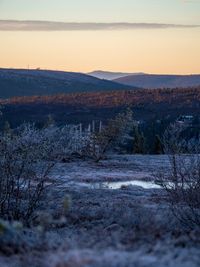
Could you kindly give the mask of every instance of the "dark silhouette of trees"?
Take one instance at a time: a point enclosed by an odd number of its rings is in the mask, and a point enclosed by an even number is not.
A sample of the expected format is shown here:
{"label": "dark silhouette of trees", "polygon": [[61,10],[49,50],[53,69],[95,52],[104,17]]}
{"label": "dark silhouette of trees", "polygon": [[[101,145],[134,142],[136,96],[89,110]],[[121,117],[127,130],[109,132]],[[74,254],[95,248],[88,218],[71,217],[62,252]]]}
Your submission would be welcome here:
{"label": "dark silhouette of trees", "polygon": [[159,135],[156,135],[155,138],[154,145],[154,149],[153,149],[155,154],[163,154],[163,145],[161,139]]}
{"label": "dark silhouette of trees", "polygon": [[138,128],[138,126],[135,126],[134,129],[134,134],[133,149],[133,153],[140,154],[144,154],[145,152],[145,139],[143,133],[141,133],[141,132]]}

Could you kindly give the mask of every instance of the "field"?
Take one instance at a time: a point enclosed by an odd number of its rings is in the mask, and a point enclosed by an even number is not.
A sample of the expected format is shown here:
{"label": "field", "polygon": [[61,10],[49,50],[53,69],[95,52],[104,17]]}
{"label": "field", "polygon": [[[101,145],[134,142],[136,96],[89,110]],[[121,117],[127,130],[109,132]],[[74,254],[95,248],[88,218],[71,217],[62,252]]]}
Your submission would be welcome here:
{"label": "field", "polygon": [[[200,265],[199,248],[199,242],[198,235],[194,232],[187,233],[180,225],[178,220],[172,215],[165,191],[154,184],[156,173],[168,171],[169,166],[168,157],[163,155],[108,155],[107,159],[96,163],[92,161],[72,161],[65,163],[59,163],[49,178],[49,185],[47,195],[42,208],[44,215],[48,209],[48,214],[58,219],[63,210],[63,202],[67,197],[69,209],[65,220],[61,220],[57,223],[49,223],[46,227],[41,239],[37,228],[26,231],[26,242],[31,243],[31,248],[13,255],[5,256],[0,256],[0,267],[21,267],[25,266],[40,267],[130,267],[136,266],[141,267],[151,266],[168,267],[196,267]],[[113,182],[121,182],[119,189],[110,188]],[[133,181],[143,182],[145,186],[129,185]],[[155,186],[149,187],[150,183]]]}

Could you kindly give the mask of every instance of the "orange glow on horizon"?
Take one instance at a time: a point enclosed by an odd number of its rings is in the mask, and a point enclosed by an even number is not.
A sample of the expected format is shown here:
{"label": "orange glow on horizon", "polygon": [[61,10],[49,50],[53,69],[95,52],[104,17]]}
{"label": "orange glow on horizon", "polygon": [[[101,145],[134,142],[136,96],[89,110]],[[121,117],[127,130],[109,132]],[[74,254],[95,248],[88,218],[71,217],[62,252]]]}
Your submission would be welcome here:
{"label": "orange glow on horizon", "polygon": [[1,39],[0,50],[0,67],[27,68],[28,64],[32,68],[50,69],[80,72],[87,72],[98,69],[113,71],[136,72],[175,74],[200,74],[200,34],[199,29],[155,29],[153,30],[138,30],[116,31],[102,31],[98,32],[94,31],[58,32],[0,32]]}

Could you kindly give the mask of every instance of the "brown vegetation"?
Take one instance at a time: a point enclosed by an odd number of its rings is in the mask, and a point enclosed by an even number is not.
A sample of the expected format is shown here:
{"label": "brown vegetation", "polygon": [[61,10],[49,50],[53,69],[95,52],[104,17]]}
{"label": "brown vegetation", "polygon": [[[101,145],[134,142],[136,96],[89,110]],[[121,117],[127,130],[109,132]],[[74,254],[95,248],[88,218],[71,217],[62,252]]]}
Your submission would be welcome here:
{"label": "brown vegetation", "polygon": [[180,106],[194,106],[199,107],[200,101],[200,87],[192,87],[190,88],[160,89],[147,89],[127,91],[98,92],[86,93],[65,94],[61,94],[52,96],[38,96],[16,97],[11,98],[7,100],[1,100],[1,104],[7,105],[30,104],[60,104],[72,106],[102,107],[114,107],[128,105],[140,105],[161,103],[170,104],[176,104]]}

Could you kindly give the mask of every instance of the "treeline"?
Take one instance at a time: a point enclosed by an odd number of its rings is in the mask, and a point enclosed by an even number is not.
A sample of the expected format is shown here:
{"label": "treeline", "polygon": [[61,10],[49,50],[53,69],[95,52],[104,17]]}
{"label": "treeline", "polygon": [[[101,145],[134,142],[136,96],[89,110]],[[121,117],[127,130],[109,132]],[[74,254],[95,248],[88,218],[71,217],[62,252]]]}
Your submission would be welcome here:
{"label": "treeline", "polygon": [[[44,96],[16,97],[1,101],[3,115],[0,120],[0,129],[3,129],[7,120],[13,129],[25,122],[35,123],[38,128],[43,127],[47,120],[50,114],[58,126],[69,124],[82,124],[85,128],[95,120],[98,124],[100,120],[105,125],[107,121],[126,109],[127,105],[132,110],[134,120],[138,122],[138,129],[133,129],[132,136],[136,136],[137,145],[134,145],[132,140],[126,149],[131,153],[162,153],[162,148],[160,142],[162,136],[168,125],[175,122],[181,115],[193,115],[194,121],[198,120],[200,112],[200,86],[195,88],[157,89],[151,90],[146,89],[131,91],[122,91],[67,94],[61,94],[54,96]],[[199,133],[200,123],[192,123],[188,130],[188,136],[194,136]]]}

